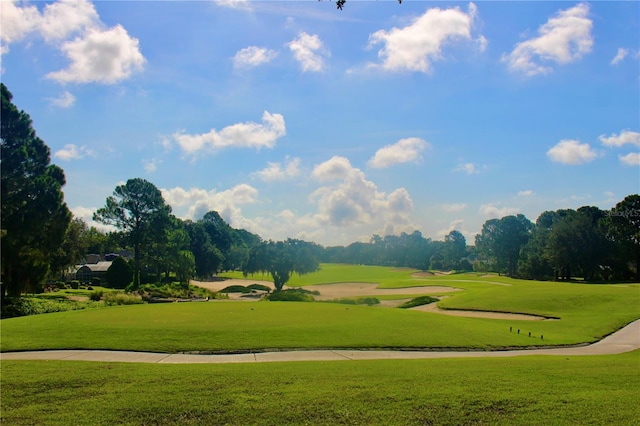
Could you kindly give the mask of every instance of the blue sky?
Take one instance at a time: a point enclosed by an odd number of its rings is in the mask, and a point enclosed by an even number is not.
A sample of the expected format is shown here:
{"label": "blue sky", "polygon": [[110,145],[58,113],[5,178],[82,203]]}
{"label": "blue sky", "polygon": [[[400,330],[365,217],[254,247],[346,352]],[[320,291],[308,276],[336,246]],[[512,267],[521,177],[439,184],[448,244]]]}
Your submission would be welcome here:
{"label": "blue sky", "polygon": [[640,189],[640,2],[494,2],[348,1],[343,11],[336,10],[334,1],[213,1],[19,2],[1,1],[2,79],[14,96],[14,103],[31,115],[36,131],[52,150],[52,161],[66,170],[65,200],[76,216],[89,220],[117,185],[139,176],[158,186],[178,217],[198,220],[208,210],[216,210],[234,227],[247,229],[267,239],[301,238],[327,245],[344,245],[380,234],[420,231],[427,237],[439,239],[455,228],[471,242],[487,219],[523,212],[533,222],[542,211],[593,205],[606,209]]}

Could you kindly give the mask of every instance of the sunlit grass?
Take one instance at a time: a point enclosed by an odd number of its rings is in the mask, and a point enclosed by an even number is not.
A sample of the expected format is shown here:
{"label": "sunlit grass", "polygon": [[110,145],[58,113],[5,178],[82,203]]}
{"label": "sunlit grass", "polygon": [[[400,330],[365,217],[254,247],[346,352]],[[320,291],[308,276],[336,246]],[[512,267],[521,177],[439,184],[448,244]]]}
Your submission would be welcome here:
{"label": "sunlit grass", "polygon": [[639,351],[611,356],[565,357],[537,357],[384,361],[308,362],[289,363],[181,365],[98,363],[58,361],[6,361],[2,363],[2,393],[1,424],[21,425],[44,424],[138,425],[145,424],[172,425],[185,424],[336,425],[480,424],[503,425],[568,425],[581,424],[632,425],[640,422],[637,402],[640,398]]}

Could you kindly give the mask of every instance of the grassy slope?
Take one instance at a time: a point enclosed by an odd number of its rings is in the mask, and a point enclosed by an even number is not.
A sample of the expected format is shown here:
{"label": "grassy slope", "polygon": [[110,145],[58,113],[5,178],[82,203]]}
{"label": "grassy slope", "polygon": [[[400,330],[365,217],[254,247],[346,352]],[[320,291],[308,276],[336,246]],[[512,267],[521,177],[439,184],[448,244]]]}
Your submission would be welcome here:
{"label": "grassy slope", "polygon": [[263,424],[267,425],[302,424],[326,425],[343,424],[458,424],[527,425],[604,424],[631,425],[640,422],[637,402],[640,397],[640,376],[637,369],[640,362],[640,351],[620,355],[584,357],[527,357],[507,359],[473,359],[278,363],[272,364],[178,365],[7,361],[2,363],[2,392],[1,423],[16,425],[46,424],[51,425],[80,424],[104,425],[177,424]]}
{"label": "grassy slope", "polygon": [[[118,349],[171,352],[184,351],[214,351],[280,348],[317,348],[464,347],[487,348],[581,343],[594,341],[640,317],[640,285],[594,285],[514,280],[503,277],[482,277],[477,274],[460,274],[419,279],[411,277],[413,271],[378,267],[360,267],[348,265],[323,265],[320,272],[297,278],[292,284],[302,285],[342,281],[379,282],[387,288],[427,285],[448,285],[466,289],[452,294],[440,303],[441,307],[529,313],[563,318],[559,321],[519,321],[463,318],[389,308],[282,302],[224,302],[124,306],[105,309],[51,314],[2,320],[2,336],[0,347],[2,351],[75,348],[98,349]],[[509,327],[522,330],[522,334],[509,333]],[[544,341],[527,337],[530,331],[535,338],[544,334]]]}

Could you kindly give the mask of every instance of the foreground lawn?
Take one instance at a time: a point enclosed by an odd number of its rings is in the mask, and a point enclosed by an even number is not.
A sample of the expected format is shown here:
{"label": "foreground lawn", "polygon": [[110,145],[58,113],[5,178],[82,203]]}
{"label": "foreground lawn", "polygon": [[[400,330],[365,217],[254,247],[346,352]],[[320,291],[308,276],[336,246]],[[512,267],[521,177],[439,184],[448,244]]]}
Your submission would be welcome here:
{"label": "foreground lawn", "polygon": [[640,351],[620,355],[581,357],[529,357],[498,359],[474,359],[276,363],[272,364],[179,365],[23,361],[3,361],[2,366],[2,390],[1,423],[15,425],[45,424],[49,425],[84,424],[98,425],[257,424],[272,425],[295,424],[333,425],[406,424],[461,425],[480,424],[503,425],[543,425],[597,424],[634,425],[640,422],[637,402],[640,398]]}

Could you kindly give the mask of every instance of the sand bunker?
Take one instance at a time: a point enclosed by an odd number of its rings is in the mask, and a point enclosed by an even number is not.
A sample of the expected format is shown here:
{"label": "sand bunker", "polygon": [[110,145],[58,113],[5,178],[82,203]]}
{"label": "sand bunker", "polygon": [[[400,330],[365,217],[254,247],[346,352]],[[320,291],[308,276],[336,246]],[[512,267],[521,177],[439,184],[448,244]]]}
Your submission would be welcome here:
{"label": "sand bunker", "polygon": [[[340,283],[305,286],[304,289],[311,291],[319,291],[319,295],[314,296],[316,300],[322,301],[346,298],[386,296],[391,295],[435,295],[459,291],[463,289],[445,286],[423,286],[388,289],[378,288],[378,284],[372,283],[356,283]],[[524,320],[546,320],[547,318],[534,315],[491,312],[456,310],[446,310],[438,308],[435,302],[429,305],[419,306],[411,309],[421,311],[454,316],[497,319]],[[241,285],[246,287],[251,284],[262,284],[274,290],[273,282],[266,281],[259,281],[247,279],[230,279],[226,280],[207,282],[191,281],[192,284],[214,291],[219,291],[231,285]],[[229,293],[229,298],[233,300],[255,300],[260,294]],[[387,307],[396,307],[409,300],[408,299],[382,300],[378,306]],[[493,284],[506,285],[498,282]],[[457,280],[462,282],[466,280]]]}
{"label": "sand bunker", "polygon": [[453,316],[480,318],[498,319],[519,320],[546,320],[549,319],[541,316],[524,314],[503,313],[495,312],[476,311],[454,310],[447,310],[439,308],[436,303],[415,307],[410,309]]}

